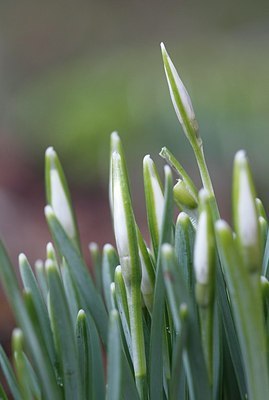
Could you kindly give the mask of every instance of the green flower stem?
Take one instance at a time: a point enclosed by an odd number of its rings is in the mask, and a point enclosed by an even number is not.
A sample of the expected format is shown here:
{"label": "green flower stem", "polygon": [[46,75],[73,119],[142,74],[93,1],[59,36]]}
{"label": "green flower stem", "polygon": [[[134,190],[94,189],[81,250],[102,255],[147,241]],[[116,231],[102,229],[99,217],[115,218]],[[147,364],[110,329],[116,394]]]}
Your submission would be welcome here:
{"label": "green flower stem", "polygon": [[192,143],[191,143],[197,162],[200,172],[201,177],[203,184],[204,187],[211,196],[214,196],[214,192],[211,180],[204,156],[203,145],[201,139],[200,140],[192,141]]}

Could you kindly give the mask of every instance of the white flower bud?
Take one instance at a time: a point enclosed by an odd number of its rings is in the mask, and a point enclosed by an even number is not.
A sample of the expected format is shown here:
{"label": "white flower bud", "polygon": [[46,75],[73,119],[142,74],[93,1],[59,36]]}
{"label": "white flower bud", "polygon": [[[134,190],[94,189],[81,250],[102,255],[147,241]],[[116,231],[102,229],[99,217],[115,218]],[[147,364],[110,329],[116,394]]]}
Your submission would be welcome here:
{"label": "white flower bud", "polygon": [[53,148],[49,147],[46,152],[45,158],[46,158],[47,189],[48,195],[48,199],[49,203],[53,209],[56,216],[59,221],[70,239],[76,239],[76,227],[71,207],[70,200],[68,197],[66,185],[61,175],[57,161],[57,155]]}
{"label": "white flower bud", "polygon": [[163,43],[161,43],[161,49],[163,57],[164,63],[165,72],[169,88],[170,94],[175,111],[180,123],[183,127],[188,137],[189,132],[186,132],[188,123],[189,123],[197,136],[198,126],[190,97],[173,64],[167,52]]}

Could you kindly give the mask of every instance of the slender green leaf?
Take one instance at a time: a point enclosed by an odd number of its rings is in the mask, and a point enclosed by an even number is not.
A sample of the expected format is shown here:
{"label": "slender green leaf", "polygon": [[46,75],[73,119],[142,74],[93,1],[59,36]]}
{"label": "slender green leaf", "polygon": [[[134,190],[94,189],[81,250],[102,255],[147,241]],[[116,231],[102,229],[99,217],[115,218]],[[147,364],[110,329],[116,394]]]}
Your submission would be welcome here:
{"label": "slender green leaf", "polygon": [[0,344],[0,362],[1,368],[8,385],[11,392],[15,400],[21,400],[22,398],[18,384],[17,378],[16,377],[14,373],[9,360],[4,350]]}
{"label": "slender green leaf", "polygon": [[104,369],[102,359],[102,349],[96,328],[93,319],[82,310],[80,310],[77,317],[76,333],[77,339],[77,345],[81,379],[82,379],[82,392],[85,399],[101,400],[105,398],[105,392]]}
{"label": "slender green leaf", "polygon": [[35,271],[35,275],[45,303],[46,303],[47,299],[48,291],[46,275],[45,271],[44,262],[40,259],[36,261],[34,267]]}
{"label": "slender green leaf", "polygon": [[1,383],[0,384],[0,400],[8,400],[8,398],[6,393]]}
{"label": "slender green leaf", "polygon": [[92,391],[91,387],[93,382],[92,381],[92,372],[91,368],[93,367],[92,362],[91,350],[89,333],[87,326],[86,315],[84,311],[80,310],[77,315],[76,332],[76,338],[78,354],[79,367],[82,384],[82,398],[88,399],[92,398]]}
{"label": "slender green leaf", "polygon": [[147,248],[141,233],[137,226],[137,235],[138,239],[139,253],[141,264],[142,275],[141,286],[141,290],[144,302],[150,314],[152,312],[154,293],[155,277],[154,264],[150,256]]}
{"label": "slender green leaf", "polygon": [[185,281],[189,289],[190,293],[194,296],[194,282],[193,259],[193,251],[194,247],[195,231],[189,217],[186,213],[182,212],[178,216],[176,224],[175,235],[175,250],[177,258],[179,265],[182,270]]}
{"label": "slender green leaf", "polygon": [[96,242],[91,242],[89,245],[89,249],[91,257],[93,269],[94,271],[95,285],[97,289],[100,294],[102,293],[102,269],[101,271],[102,265],[102,259],[99,247]]}
{"label": "slender green leaf", "polygon": [[79,302],[79,297],[70,272],[70,268],[66,262],[64,258],[61,265],[61,272],[65,294],[69,308],[70,314],[72,320],[72,324],[75,330],[77,316],[80,307]]}
{"label": "slender green leaf", "polygon": [[78,358],[75,344],[74,329],[72,324],[67,302],[62,284],[55,264],[50,260],[47,261],[46,266],[50,296],[50,310],[52,321],[52,327],[57,349],[60,351],[60,362],[63,380],[65,399],[82,399],[81,386],[81,382],[78,367]]}
{"label": "slender green leaf", "polygon": [[264,327],[262,304],[260,285],[254,285],[253,280],[257,279],[255,275],[249,276],[248,272],[242,263],[242,260],[237,251],[231,230],[224,221],[219,221],[216,226],[217,237],[221,251],[221,255],[231,301],[241,349],[244,362],[248,392],[248,398],[257,400],[269,397],[269,378],[266,354],[266,341]]}
{"label": "slender green leaf", "polygon": [[147,395],[146,378],[147,369],[146,364],[144,338],[142,317],[141,284],[141,269],[138,246],[136,226],[126,174],[125,165],[119,153],[114,152],[112,156],[113,200],[113,217],[115,237],[127,293],[128,304],[132,341],[132,351],[134,368],[137,385],[140,397],[144,399]]}
{"label": "slender green leaf", "polygon": [[[150,397],[153,399],[162,399],[163,393],[163,334],[165,302],[165,292],[161,264],[161,254],[159,250],[157,261],[155,286],[152,316],[150,342]],[[165,188],[164,195],[165,199],[159,247],[160,250],[162,243],[171,243],[173,204],[172,179],[171,169],[167,166],[165,168]]]}
{"label": "slender green leaf", "polygon": [[29,372],[25,360],[23,352],[23,334],[20,328],[14,328],[12,335],[12,345],[13,357],[15,368],[23,399],[32,399],[31,385],[29,379]]}
{"label": "slender green leaf", "polygon": [[106,400],[117,400],[122,398],[123,386],[123,381],[122,358],[122,352],[119,325],[119,314],[116,310],[112,310],[110,314],[109,323],[108,351],[107,372],[108,379]]}
{"label": "slender green leaf", "polygon": [[130,356],[132,357],[132,341],[130,327],[130,319],[128,306],[128,302],[126,290],[124,280],[122,275],[121,266],[117,266],[115,270],[115,290],[117,309],[118,310],[126,342]]}
{"label": "slender green leaf", "polygon": [[102,276],[103,292],[106,305],[108,311],[110,312],[112,308],[110,286],[114,279],[114,274],[116,266],[119,265],[119,260],[116,251],[112,245],[108,244],[106,244],[103,249],[102,266]]}
{"label": "slender green leaf", "polygon": [[173,247],[165,243],[162,248],[162,264],[167,292],[176,332],[180,333],[181,327],[180,315],[179,313],[181,304],[186,304],[188,311],[188,316],[187,320],[188,326],[188,333],[183,356],[185,372],[187,377],[190,396],[191,400],[202,400],[211,398],[211,392],[207,375],[206,366],[199,333],[199,327],[194,304],[192,299],[189,294],[182,272],[178,265]]}
{"label": "slender green leaf", "polygon": [[86,314],[87,330],[90,338],[90,342],[91,350],[90,348],[92,365],[91,366],[92,376],[91,380],[92,400],[101,400],[105,399],[105,385],[104,370],[102,352],[102,348],[100,340],[96,326],[94,321],[90,314]]}
{"label": "slender green leaf", "polygon": [[7,296],[11,305],[17,321],[23,331],[27,347],[29,350],[34,363],[34,367],[37,373],[42,386],[42,391],[44,399],[48,400],[55,399],[55,400],[62,399],[62,389],[57,385],[55,372],[46,349],[45,343],[42,343],[42,335],[36,335],[36,329],[40,329],[36,313],[33,318],[28,314],[21,296],[15,274],[3,244],[0,241],[0,278]]}
{"label": "slender green leaf", "polygon": [[79,298],[81,306],[84,310],[92,315],[95,321],[99,333],[104,344],[106,344],[107,336],[107,325],[108,319],[104,304],[102,299],[95,287],[85,264],[80,254],[68,237],[56,217],[52,209],[46,207],[46,215],[49,226],[58,248],[61,254],[62,254],[70,268],[70,272],[74,282],[78,289]]}
{"label": "slender green leaf", "polygon": [[37,315],[38,321],[40,325],[42,334],[44,338],[44,342],[46,346],[52,365],[56,365],[58,363],[57,359],[54,345],[52,335],[48,313],[45,303],[43,299],[35,277],[30,265],[25,255],[21,253],[19,257],[19,262],[20,272],[23,283],[25,290],[29,290],[31,293]]}

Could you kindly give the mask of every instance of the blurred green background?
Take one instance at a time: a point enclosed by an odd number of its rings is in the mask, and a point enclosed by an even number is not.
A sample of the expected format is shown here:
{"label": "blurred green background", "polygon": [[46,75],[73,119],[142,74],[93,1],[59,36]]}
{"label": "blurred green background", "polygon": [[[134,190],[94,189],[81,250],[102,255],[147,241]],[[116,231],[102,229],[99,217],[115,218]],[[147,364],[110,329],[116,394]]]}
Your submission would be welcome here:
{"label": "blurred green background", "polygon": [[[45,255],[45,244],[49,237],[43,214],[45,199],[43,184],[43,159],[45,149],[50,145],[55,147],[62,161],[71,187],[84,247],[92,239],[102,244],[113,239],[107,197],[109,137],[112,130],[118,130],[124,142],[131,176],[138,222],[146,232],[142,179],[142,160],[144,155],[150,153],[161,169],[162,163],[157,154],[163,145],[170,147],[195,180],[200,185],[191,150],[179,126],[170,100],[162,64],[159,43],[163,40],[191,96],[205,146],[205,151],[223,216],[229,218],[232,164],[233,156],[238,149],[245,148],[249,154],[260,196],[269,203],[268,163],[269,93],[269,0],[228,0],[224,1],[212,0],[147,0],[96,0],[60,1],[1,0],[0,5],[0,230],[15,264],[18,253],[24,250],[31,262]],[[8,313],[1,297],[0,323],[2,335],[8,328]]]}
{"label": "blurred green background", "polygon": [[[1,138],[0,163],[2,188],[16,193],[20,185],[20,200],[34,204],[34,193],[39,192],[43,182],[43,157],[45,149],[50,145],[55,147],[64,165],[73,192],[99,193],[99,188],[106,188],[108,175],[109,134],[116,129],[123,139],[131,172],[136,203],[140,204],[142,193],[142,158],[149,152],[161,167],[157,153],[164,144],[170,147],[199,183],[197,169],[193,170],[194,160],[191,150],[178,124],[169,96],[158,43],[164,41],[191,96],[205,146],[205,151],[218,196],[225,214],[229,215],[232,160],[236,150],[243,148],[247,150],[254,169],[257,185],[263,199],[269,201],[267,176],[268,172],[269,82],[268,76],[269,66],[269,11],[268,0],[246,1],[187,0],[169,1],[158,0],[140,1],[107,0],[77,1],[45,1],[1,1],[0,10],[0,129]],[[9,174],[14,180],[9,184]]]}
{"label": "blurred green background", "polygon": [[269,34],[269,10],[268,1],[216,1],[211,0],[167,1],[113,1],[109,0],[40,2],[24,1],[1,2],[0,52],[1,56],[1,117],[2,131],[13,136],[36,167],[41,170],[44,150],[49,145],[55,146],[63,161],[70,177],[78,184],[88,185],[100,179],[104,182],[107,178],[109,133],[113,130],[118,130],[125,143],[130,166],[137,166],[146,152],[155,156],[163,144],[173,147],[183,163],[192,164],[191,153],[180,131],[170,101],[164,76],[159,48],[160,41],[164,41],[191,95],[204,141],[208,159],[218,168],[229,166],[234,152],[241,147],[246,148],[255,167],[261,171],[269,169],[267,165],[269,84],[268,74],[269,68],[268,42]]}

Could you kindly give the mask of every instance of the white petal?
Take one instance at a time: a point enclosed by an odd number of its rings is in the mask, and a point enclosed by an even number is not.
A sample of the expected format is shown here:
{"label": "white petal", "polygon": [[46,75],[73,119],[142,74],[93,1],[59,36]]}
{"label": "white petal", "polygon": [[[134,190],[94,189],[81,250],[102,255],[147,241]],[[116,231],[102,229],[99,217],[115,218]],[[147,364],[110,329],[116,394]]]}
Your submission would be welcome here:
{"label": "white petal", "polygon": [[202,211],[199,218],[196,236],[194,251],[194,265],[196,277],[197,282],[203,284],[207,284],[209,279],[209,267],[208,240],[207,236],[208,226],[208,220],[206,212]]}
{"label": "white petal", "polygon": [[60,177],[58,172],[56,168],[52,167],[50,171],[51,191],[51,205],[57,218],[63,227],[65,231],[70,238],[75,238],[75,228],[72,215],[68,201],[66,197]]}

